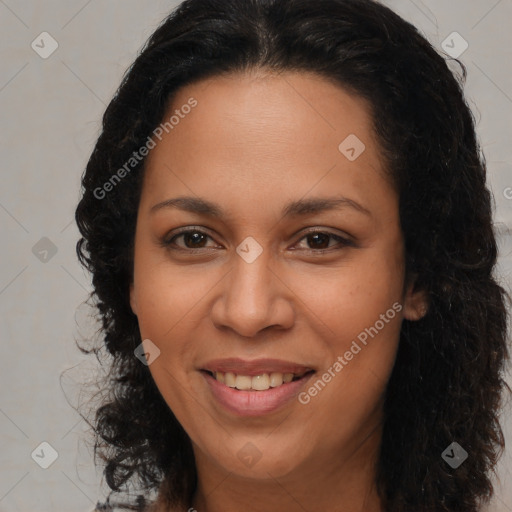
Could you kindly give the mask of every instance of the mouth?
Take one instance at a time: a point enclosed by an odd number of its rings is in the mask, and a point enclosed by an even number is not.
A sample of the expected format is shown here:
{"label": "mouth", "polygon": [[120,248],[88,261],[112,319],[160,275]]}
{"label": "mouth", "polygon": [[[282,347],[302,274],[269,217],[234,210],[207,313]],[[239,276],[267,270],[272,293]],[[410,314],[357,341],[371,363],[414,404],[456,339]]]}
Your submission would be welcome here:
{"label": "mouth", "polygon": [[295,372],[262,371],[260,366],[259,370],[243,369],[243,373],[206,369],[200,371],[210,392],[209,396],[213,399],[214,403],[221,407],[225,411],[239,417],[261,416],[276,412],[287,406],[292,406],[294,399],[307,384],[310,379],[316,372],[308,367],[296,368]]}
{"label": "mouth", "polygon": [[265,391],[271,388],[277,388],[291,382],[297,381],[314,372],[314,370],[306,370],[298,374],[290,372],[285,373],[279,372],[270,372],[258,374],[253,376],[249,375],[237,374],[233,372],[226,372],[203,370],[202,371],[209,375],[217,381],[228,387],[242,391]]}
{"label": "mouth", "polygon": [[294,363],[273,359],[262,359],[251,361],[246,361],[235,358],[212,361],[204,365],[200,371],[215,403],[225,410],[237,416],[256,416],[265,415],[283,408],[288,404],[292,404],[294,399],[307,384],[310,379],[316,372],[313,368]]}
{"label": "mouth", "polygon": [[264,391],[269,389],[278,387],[291,382],[299,380],[307,374],[313,372],[313,368],[296,363],[277,359],[263,358],[249,361],[238,358],[229,358],[225,359],[219,359],[206,363],[202,369],[202,371],[206,372],[217,381],[231,388],[242,390]]}

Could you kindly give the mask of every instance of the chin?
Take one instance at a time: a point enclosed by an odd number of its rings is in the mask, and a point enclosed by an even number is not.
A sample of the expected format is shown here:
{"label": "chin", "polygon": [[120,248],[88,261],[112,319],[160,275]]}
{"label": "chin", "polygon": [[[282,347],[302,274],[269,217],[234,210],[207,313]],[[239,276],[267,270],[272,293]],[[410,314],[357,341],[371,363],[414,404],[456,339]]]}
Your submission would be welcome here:
{"label": "chin", "polygon": [[272,477],[277,478],[285,477],[294,472],[303,461],[296,458],[293,456],[301,450],[295,449],[291,450],[279,449],[268,443],[265,447],[257,448],[258,442],[249,442],[243,444],[242,448],[232,453],[230,457],[226,457],[226,452],[217,462],[228,472],[234,473],[242,477],[261,480],[267,480]]}

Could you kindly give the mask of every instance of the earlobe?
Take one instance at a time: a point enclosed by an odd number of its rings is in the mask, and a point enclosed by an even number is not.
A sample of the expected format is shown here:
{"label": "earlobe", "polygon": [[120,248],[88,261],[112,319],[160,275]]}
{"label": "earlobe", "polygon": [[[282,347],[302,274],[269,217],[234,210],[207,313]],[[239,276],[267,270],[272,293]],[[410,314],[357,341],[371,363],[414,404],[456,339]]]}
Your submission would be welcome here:
{"label": "earlobe", "polygon": [[405,319],[412,321],[417,321],[423,318],[427,314],[429,302],[427,293],[423,290],[415,290],[415,283],[413,282],[408,287],[404,301],[404,310],[403,315]]}
{"label": "earlobe", "polygon": [[131,282],[129,292],[130,304],[132,311],[136,316],[137,314],[137,309],[135,297],[134,286]]}

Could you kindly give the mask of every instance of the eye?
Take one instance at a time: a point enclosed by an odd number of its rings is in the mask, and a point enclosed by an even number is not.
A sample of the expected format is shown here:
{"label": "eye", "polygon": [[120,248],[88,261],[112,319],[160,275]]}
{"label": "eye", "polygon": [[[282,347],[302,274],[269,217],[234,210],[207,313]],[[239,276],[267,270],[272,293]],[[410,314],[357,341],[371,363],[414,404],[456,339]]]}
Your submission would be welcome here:
{"label": "eye", "polygon": [[301,238],[300,240],[305,240],[308,246],[304,249],[314,252],[324,252],[332,249],[333,245],[329,243],[335,241],[334,247],[339,246],[337,249],[341,249],[347,246],[352,246],[356,245],[350,240],[341,236],[329,232],[318,230],[311,231]]}
{"label": "eye", "polygon": [[[187,250],[201,249],[208,248],[205,245],[208,239],[212,238],[204,232],[194,228],[195,229],[187,229],[173,235],[173,236],[162,241],[162,245],[165,247],[178,248],[176,249]],[[183,246],[176,243],[178,239],[182,239]]]}
{"label": "eye", "polygon": [[[186,228],[170,237],[165,238],[161,243],[163,247],[175,250],[191,251],[212,248],[217,248],[220,246],[216,245],[207,247],[208,239],[213,240],[207,233],[196,228]],[[344,237],[326,231],[316,230],[305,234],[298,242],[305,240],[308,247],[299,248],[299,250],[304,250],[316,253],[330,252],[332,250],[340,250],[348,246],[355,246],[354,242]],[[293,249],[294,251],[298,247],[297,243]],[[176,242],[181,239],[181,243]]]}

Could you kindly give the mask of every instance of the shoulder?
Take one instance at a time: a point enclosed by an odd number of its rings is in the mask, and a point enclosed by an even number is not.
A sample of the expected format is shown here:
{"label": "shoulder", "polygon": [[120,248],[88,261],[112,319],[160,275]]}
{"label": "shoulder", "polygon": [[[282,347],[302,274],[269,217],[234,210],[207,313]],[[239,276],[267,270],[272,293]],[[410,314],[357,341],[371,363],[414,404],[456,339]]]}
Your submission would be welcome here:
{"label": "shoulder", "polygon": [[149,512],[149,509],[141,503],[137,504],[117,503],[108,501],[104,503],[97,503],[96,508],[91,512],[126,512],[130,511],[143,512]]}
{"label": "shoulder", "polygon": [[134,501],[129,502],[130,500],[125,501],[119,500],[112,500],[107,498],[105,502],[98,502],[95,509],[91,512],[165,512],[173,512],[194,511],[193,507],[184,506],[180,506],[177,504],[171,504],[165,499],[164,494],[161,490],[155,500],[148,499],[141,495],[137,496]]}
{"label": "shoulder", "polygon": [[156,502],[145,504],[144,503],[134,504],[108,502],[104,503],[98,503],[92,512],[140,512],[171,512],[180,510],[182,512],[182,509],[174,508],[170,508],[157,500]]}

